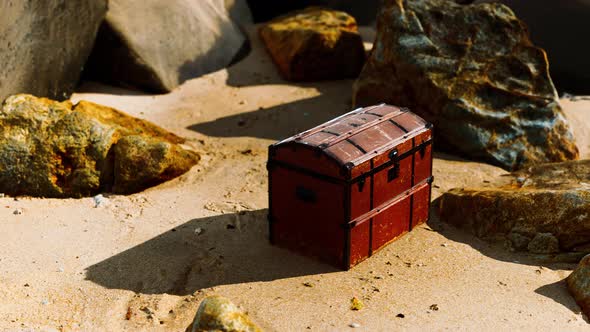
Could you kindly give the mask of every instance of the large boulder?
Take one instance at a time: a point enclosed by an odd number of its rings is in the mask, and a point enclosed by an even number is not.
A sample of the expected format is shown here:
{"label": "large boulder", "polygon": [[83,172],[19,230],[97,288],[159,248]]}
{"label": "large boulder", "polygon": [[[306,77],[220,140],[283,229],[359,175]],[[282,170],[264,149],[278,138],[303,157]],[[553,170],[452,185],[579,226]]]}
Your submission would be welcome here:
{"label": "large boulder", "polygon": [[574,142],[571,130],[560,106],[549,74],[546,53],[531,43],[524,25],[507,6],[496,4],[461,5],[446,0],[388,0],[379,15],[376,41],[368,61],[354,87],[353,102],[357,107],[384,102],[410,107],[435,125],[438,147],[501,166],[507,169],[518,169],[528,164],[569,160],[578,158],[578,150]]}
{"label": "large boulder", "polygon": [[178,176],[189,170],[199,159],[198,154],[183,149],[178,145],[183,139],[151,123],[127,115],[114,109],[84,101],[74,105],[69,101],[60,102],[28,95],[15,95],[6,99],[0,111],[0,192],[12,195],[26,195],[46,197],[73,197],[90,196],[102,191],[109,191],[126,194],[136,192]]}
{"label": "large boulder", "polygon": [[498,1],[509,6],[521,20],[526,23],[531,35],[532,40],[546,51],[549,59],[551,75],[558,89],[566,92],[582,94],[590,94],[590,69],[588,65],[588,58],[590,54],[590,47],[586,42],[579,43],[579,36],[590,36],[590,25],[588,21],[590,14],[590,2],[583,0],[562,0],[558,1],[550,0],[525,1],[521,0],[480,0],[479,2],[491,2]]}
{"label": "large boulder", "polygon": [[20,1],[0,1],[0,101],[13,94],[20,93],[29,93],[56,99],[68,98],[77,84],[84,65],[93,46],[97,32],[107,10],[106,0],[79,1],[47,0],[43,1],[22,0]]}
{"label": "large boulder", "polygon": [[578,304],[582,309],[586,316],[590,316],[590,255],[587,255],[582,259],[577,267],[567,279],[568,288],[570,292]]}
{"label": "large boulder", "polygon": [[109,9],[105,22],[100,29],[95,47],[89,61],[87,75],[92,78],[115,84],[132,86],[152,92],[168,92],[185,81],[226,67],[240,50],[246,41],[245,36],[229,17],[223,0],[172,0],[168,1],[154,0],[109,0]]}
{"label": "large boulder", "polygon": [[197,312],[194,320],[192,324],[191,332],[208,331],[220,331],[259,332],[262,330],[252,322],[248,316],[229,300],[220,296],[209,296],[202,301]]}
{"label": "large boulder", "polygon": [[482,238],[506,238],[511,241],[513,249],[522,250],[527,248],[530,252],[547,254],[562,251],[586,251],[590,242],[590,160],[583,160],[533,166],[500,178],[496,181],[481,187],[453,189],[441,196],[438,208],[441,220],[465,229]]}
{"label": "large boulder", "polygon": [[309,81],[331,79],[340,79],[358,76],[365,59],[365,54],[362,39],[358,32],[355,19],[346,13],[317,7],[311,7],[275,19],[260,27],[259,33],[280,73],[285,79],[293,81]]}

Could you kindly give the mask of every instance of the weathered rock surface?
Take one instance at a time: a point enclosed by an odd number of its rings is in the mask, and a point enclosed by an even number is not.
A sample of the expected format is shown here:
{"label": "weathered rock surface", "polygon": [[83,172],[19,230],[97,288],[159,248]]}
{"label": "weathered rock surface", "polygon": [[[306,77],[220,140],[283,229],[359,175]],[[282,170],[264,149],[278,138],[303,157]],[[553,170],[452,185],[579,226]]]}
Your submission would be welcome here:
{"label": "weathered rock surface", "polygon": [[409,107],[436,125],[437,147],[460,153],[468,157],[489,162],[508,169],[517,169],[529,164],[570,160],[578,158],[578,150],[574,143],[572,133],[556,97],[556,92],[549,75],[546,53],[531,43],[524,25],[508,7],[498,4],[461,5],[445,0],[417,0],[413,1],[387,0],[378,20],[378,31],[373,50],[354,88],[354,105],[361,106],[385,102]]}
{"label": "weathered rock surface", "polygon": [[529,252],[539,254],[551,254],[559,252],[559,242],[557,238],[550,233],[537,233],[532,240],[528,243],[527,248]]}
{"label": "weathered rock surface", "polygon": [[486,187],[453,189],[442,195],[438,206],[441,220],[466,229],[483,238],[493,238],[506,235],[515,249],[528,248],[530,252],[547,254],[562,251],[584,251],[590,243],[590,160],[583,160],[534,166],[502,178]]}
{"label": "weathered rock surface", "polygon": [[590,255],[587,255],[582,259],[577,267],[567,279],[568,288],[570,292],[578,304],[582,309],[586,315],[586,316],[590,316]]}
{"label": "weathered rock surface", "polygon": [[[590,48],[587,43],[579,43],[579,36],[585,36],[590,35],[590,24],[587,23],[590,16],[590,2],[577,0],[562,0],[558,1],[548,0],[527,1],[515,0],[501,0],[500,2],[509,6],[521,20],[525,22],[530,32],[533,42],[546,50],[549,58],[551,76],[559,90],[579,94],[590,94],[590,69],[588,65],[588,56],[590,52]],[[499,2],[496,0],[476,1],[479,2]]]}
{"label": "weathered rock surface", "polygon": [[362,39],[358,32],[356,23],[353,17],[343,12],[315,7],[304,9],[278,18],[262,26],[259,31],[267,49],[283,77],[288,80],[297,81],[309,81],[331,79],[339,79],[357,77],[364,63],[365,55]]}
{"label": "weathered rock surface", "polygon": [[49,0],[43,1],[24,0],[20,1],[0,1],[0,101],[13,94],[20,93],[29,93],[56,99],[66,99],[73,91],[78,82],[82,70],[94,43],[97,31],[105,15],[107,8],[106,0],[82,1],[73,1]]}
{"label": "weathered rock surface", "polygon": [[250,319],[247,315],[240,310],[237,306],[227,299],[219,296],[211,296],[204,299],[201,304],[194,319],[191,332],[206,331],[223,331],[256,332],[261,331]]}
{"label": "weathered rock surface", "polygon": [[88,64],[88,77],[116,84],[134,86],[151,92],[166,92],[170,91],[185,81],[225,67],[231,62],[246,40],[244,35],[228,16],[223,0],[173,0],[164,2],[159,0],[110,0],[105,23],[101,26],[93,52]]}
{"label": "weathered rock surface", "polygon": [[0,192],[12,195],[26,195],[48,197],[77,197],[93,195],[101,191],[111,191],[123,194],[137,192],[175,177],[189,170],[200,159],[196,153],[184,150],[178,146],[183,139],[152,124],[107,107],[83,101],[74,106],[70,101],[60,102],[28,95],[15,95],[6,99],[0,112]]}

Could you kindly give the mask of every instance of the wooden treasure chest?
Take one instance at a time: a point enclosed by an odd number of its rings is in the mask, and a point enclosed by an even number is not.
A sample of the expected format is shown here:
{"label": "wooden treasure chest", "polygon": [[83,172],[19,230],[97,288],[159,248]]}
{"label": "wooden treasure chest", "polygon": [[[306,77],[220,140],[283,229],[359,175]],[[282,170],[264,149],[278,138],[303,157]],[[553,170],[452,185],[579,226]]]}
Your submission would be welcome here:
{"label": "wooden treasure chest", "polygon": [[382,104],[355,110],[319,126],[269,146],[268,170],[269,174],[269,222],[271,243],[308,255],[347,269],[355,265],[416,226],[428,220],[432,179],[432,125],[405,108]]}

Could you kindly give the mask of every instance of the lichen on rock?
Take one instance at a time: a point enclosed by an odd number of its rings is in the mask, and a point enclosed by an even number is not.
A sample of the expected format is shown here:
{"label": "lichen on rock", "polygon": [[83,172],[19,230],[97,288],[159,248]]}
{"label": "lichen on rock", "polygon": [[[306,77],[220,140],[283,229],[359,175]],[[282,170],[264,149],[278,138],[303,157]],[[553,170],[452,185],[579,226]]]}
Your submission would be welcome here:
{"label": "lichen on rock", "polygon": [[[22,94],[9,97],[4,102],[0,111],[0,192],[12,195],[26,195],[46,197],[75,197],[90,196],[102,191],[114,190],[119,193],[133,193],[170,179],[185,172],[198,162],[199,157],[196,153],[182,149],[178,145],[183,139],[149,122],[132,117],[114,109],[84,101],[74,105],[69,101],[61,102]],[[125,163],[127,169],[137,167],[146,159],[146,155],[117,155],[119,143],[128,144],[133,141],[137,149],[147,153],[158,147],[163,153],[154,153],[145,169],[123,176],[122,167],[116,168],[118,164]]]}
{"label": "lichen on rock", "polygon": [[549,74],[549,66],[545,52],[531,43],[525,26],[508,7],[498,4],[459,5],[448,0],[386,0],[378,19],[377,37],[370,55],[354,87],[353,102],[357,107],[384,102],[408,107],[435,124],[437,146],[476,159],[492,163],[513,171],[530,164],[578,159],[578,152],[570,128],[557,99],[557,95]]}
{"label": "lichen on rock", "polygon": [[295,81],[308,81],[357,77],[363,65],[365,58],[364,46],[354,18],[344,12],[316,7],[311,7],[306,9],[288,14],[275,19],[262,26],[259,31],[260,35],[279,71],[285,79]]}

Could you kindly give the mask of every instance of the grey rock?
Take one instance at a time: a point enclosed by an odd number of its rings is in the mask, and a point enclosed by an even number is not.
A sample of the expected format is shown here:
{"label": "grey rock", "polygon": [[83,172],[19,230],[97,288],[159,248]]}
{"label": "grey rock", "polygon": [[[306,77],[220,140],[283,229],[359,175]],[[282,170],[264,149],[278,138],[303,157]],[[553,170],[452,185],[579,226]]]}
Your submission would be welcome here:
{"label": "grey rock", "polygon": [[246,0],[224,0],[225,7],[228,13],[230,18],[240,27],[244,27],[248,25],[253,24],[253,17],[247,2]]}
{"label": "grey rock", "polygon": [[172,0],[164,2],[160,0],[110,0],[105,23],[101,26],[93,52],[89,61],[87,74],[91,78],[114,84],[133,86],[147,91],[163,93],[170,91],[185,81],[226,67],[239,52],[246,40],[244,34],[232,21],[228,15],[223,0]]}
{"label": "grey rock", "polygon": [[531,43],[525,26],[508,7],[498,4],[461,5],[445,0],[387,0],[379,18],[376,40],[371,54],[354,86],[353,99],[354,106],[366,106],[384,102],[408,107],[434,124],[438,147],[475,159],[492,163],[511,170],[533,164],[577,159],[579,154],[569,124],[565,117],[549,74],[546,53]]}
{"label": "grey rock", "polygon": [[529,243],[527,247],[529,252],[537,254],[550,254],[559,252],[559,241],[553,234],[549,233],[538,233]]}
{"label": "grey rock", "polygon": [[68,98],[76,86],[85,63],[92,49],[99,26],[103,19],[107,10],[106,0],[71,1],[55,0],[20,0],[18,1],[0,1],[0,102],[10,95],[21,93],[28,93],[60,100]]}

